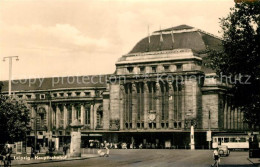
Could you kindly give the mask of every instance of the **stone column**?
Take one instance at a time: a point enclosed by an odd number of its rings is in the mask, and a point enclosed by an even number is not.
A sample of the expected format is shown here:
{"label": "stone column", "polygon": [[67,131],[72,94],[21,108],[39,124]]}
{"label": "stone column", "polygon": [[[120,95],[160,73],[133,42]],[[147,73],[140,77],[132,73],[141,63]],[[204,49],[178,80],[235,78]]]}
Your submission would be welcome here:
{"label": "stone column", "polygon": [[161,96],[160,98],[161,95],[160,86],[159,82],[156,82],[156,93],[155,91],[156,97],[156,127],[157,129],[161,128],[160,122],[161,116],[161,112],[160,103],[161,99],[160,101]]}
{"label": "stone column", "polygon": [[76,118],[76,110],[74,104],[72,104],[72,123]]}
{"label": "stone column", "polygon": [[239,126],[238,124],[238,129],[242,130],[241,129],[241,122],[242,124],[241,117],[241,112],[240,108],[238,108],[239,122],[238,121]]}
{"label": "stone column", "polygon": [[231,126],[230,124],[230,129],[233,129],[234,127],[234,114],[233,105],[231,108],[230,114],[231,112],[230,116],[230,120]]}
{"label": "stone column", "polygon": [[53,113],[51,104],[49,104],[48,117],[48,124],[49,122],[48,127],[48,131],[51,131],[52,129],[52,111]]}
{"label": "stone column", "polygon": [[83,103],[79,104],[81,105],[81,112],[80,110],[81,114],[81,124],[84,125],[85,123],[85,118],[84,120],[85,116],[85,107]]}
{"label": "stone column", "polygon": [[147,129],[148,127],[148,117],[149,103],[149,91],[148,86],[146,80],[144,83],[144,104],[143,103],[144,107],[144,129]]}
{"label": "stone column", "polygon": [[119,101],[120,100],[119,104],[120,116],[120,130],[123,130],[124,128],[124,111],[125,113],[124,108],[124,102],[125,98],[123,97],[125,97],[125,93],[123,92],[125,92],[124,85],[120,85],[120,97]]}
{"label": "stone column", "polygon": [[132,129],[136,129],[136,125],[137,121],[136,123],[137,115],[137,91],[135,83],[132,83],[132,105],[131,103],[132,107]]}
{"label": "stone column", "polygon": [[60,124],[59,120],[60,122],[60,116],[59,118],[60,114],[60,109],[58,104],[56,104],[56,129],[60,128],[59,127],[59,122]]}
{"label": "stone column", "polygon": [[66,129],[68,125],[68,112],[66,104],[63,105],[64,117],[64,126],[63,124],[64,129]]}
{"label": "stone column", "polygon": [[81,133],[80,128],[84,125],[81,125],[81,124],[78,120],[74,120],[71,125],[72,130],[71,132],[71,136],[70,153],[70,157],[81,157]]}
{"label": "stone column", "polygon": [[[53,106],[52,115],[52,123],[53,127],[56,126],[56,105]],[[55,110],[54,108],[55,106]]]}
{"label": "stone column", "polygon": [[93,104],[91,104],[90,109],[90,128],[93,129],[94,129],[94,109]]}
{"label": "stone column", "polygon": [[174,102],[173,87],[172,82],[168,82],[169,88],[169,97],[168,106],[169,104],[168,111],[169,115],[168,119],[169,123],[169,127],[170,129],[173,128],[174,111]]}
{"label": "stone column", "polygon": [[234,113],[234,129],[238,129],[238,119],[237,112],[238,114],[237,109],[237,108],[235,108]]}
{"label": "stone column", "polygon": [[244,120],[244,114],[245,113],[241,112],[241,121],[242,119],[241,126],[241,130],[244,130],[245,129]]}

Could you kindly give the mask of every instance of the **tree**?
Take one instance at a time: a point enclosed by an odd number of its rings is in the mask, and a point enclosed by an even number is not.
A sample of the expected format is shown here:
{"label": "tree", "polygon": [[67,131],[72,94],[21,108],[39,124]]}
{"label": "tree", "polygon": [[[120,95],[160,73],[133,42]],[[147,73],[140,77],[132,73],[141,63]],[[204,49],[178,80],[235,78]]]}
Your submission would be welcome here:
{"label": "tree", "polygon": [[3,85],[3,84],[0,80],[0,93],[1,93]]}
{"label": "tree", "polygon": [[246,122],[253,127],[259,127],[260,123],[260,1],[255,2],[248,2],[236,3],[235,7],[231,8],[228,16],[220,19],[220,23],[223,35],[222,48],[221,50],[210,50],[208,58],[210,60],[207,65],[215,70],[219,76],[231,76],[232,86],[230,91],[234,96],[234,103],[235,107],[239,107],[245,114],[245,122]]}
{"label": "tree", "polygon": [[14,99],[4,95],[0,94],[0,140],[0,144],[5,144],[3,143],[9,142],[24,141],[26,136],[26,133],[29,129],[28,124],[29,126],[30,119],[29,114],[29,110],[27,106],[23,101]]}

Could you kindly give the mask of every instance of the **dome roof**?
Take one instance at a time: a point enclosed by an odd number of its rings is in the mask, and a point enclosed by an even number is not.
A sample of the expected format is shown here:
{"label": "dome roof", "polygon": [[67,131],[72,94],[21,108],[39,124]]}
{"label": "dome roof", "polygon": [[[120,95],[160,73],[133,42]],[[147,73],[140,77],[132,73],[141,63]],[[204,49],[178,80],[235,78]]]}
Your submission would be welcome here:
{"label": "dome roof", "polygon": [[129,53],[129,54],[136,53],[160,51],[164,50],[183,49],[191,49],[195,52],[199,52],[205,50],[207,47],[212,49],[216,49],[220,48],[221,40],[221,39],[211,34],[205,32],[199,29],[186,25],[180,25],[178,26],[161,30],[153,32],[152,35],[146,37],[139,41]]}

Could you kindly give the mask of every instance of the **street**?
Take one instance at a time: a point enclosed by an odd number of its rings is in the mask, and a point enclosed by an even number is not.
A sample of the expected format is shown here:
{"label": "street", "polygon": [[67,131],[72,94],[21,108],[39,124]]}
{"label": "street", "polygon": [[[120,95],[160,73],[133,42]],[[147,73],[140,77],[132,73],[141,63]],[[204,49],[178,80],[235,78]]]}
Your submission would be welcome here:
{"label": "street", "polygon": [[[212,151],[206,150],[197,150],[193,151],[189,150],[162,150],[150,149],[140,150],[136,149],[132,150],[125,150],[111,149],[109,157],[99,157],[82,160],[67,161],[61,162],[47,163],[27,165],[25,166],[61,167],[68,167],[72,166],[76,167],[81,166],[88,166],[92,167],[103,166],[109,167],[120,166],[130,166],[134,167],[138,166],[153,167],[166,167],[170,166],[183,167],[188,167],[192,166],[197,167],[204,167],[202,166],[209,167],[213,162]],[[230,157],[221,157],[221,166],[227,167],[230,166],[254,166],[251,162],[247,160],[248,156],[248,152],[231,152]]]}

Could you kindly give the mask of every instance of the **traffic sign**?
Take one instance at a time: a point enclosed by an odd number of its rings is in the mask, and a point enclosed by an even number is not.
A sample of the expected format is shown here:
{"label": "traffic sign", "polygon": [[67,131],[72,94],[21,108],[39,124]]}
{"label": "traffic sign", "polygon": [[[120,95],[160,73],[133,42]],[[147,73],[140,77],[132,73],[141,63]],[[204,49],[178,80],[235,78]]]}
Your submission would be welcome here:
{"label": "traffic sign", "polygon": [[212,132],[211,131],[207,131],[207,141],[211,141],[212,140],[211,136]]}

